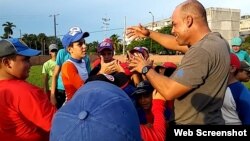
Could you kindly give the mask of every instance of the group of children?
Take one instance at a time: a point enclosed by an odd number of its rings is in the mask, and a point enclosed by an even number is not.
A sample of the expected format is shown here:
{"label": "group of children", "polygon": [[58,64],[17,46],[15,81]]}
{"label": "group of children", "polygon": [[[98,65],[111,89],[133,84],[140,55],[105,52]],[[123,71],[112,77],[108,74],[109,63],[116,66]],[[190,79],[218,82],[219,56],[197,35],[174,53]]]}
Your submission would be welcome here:
{"label": "group of children", "polygon": [[[131,72],[128,62],[122,62],[114,59],[114,46],[111,39],[105,39],[98,45],[97,50],[99,58],[91,64],[87,51],[87,47],[84,39],[89,36],[89,32],[84,32],[78,27],[72,27],[63,37],[62,41],[64,49],[58,50],[57,44],[50,44],[49,49],[50,59],[43,64],[42,75],[43,73],[43,90],[25,81],[28,76],[31,65],[29,61],[30,57],[41,54],[38,50],[30,49],[21,39],[8,39],[0,41],[0,106],[0,139],[14,141],[18,140],[22,141],[26,140],[31,141],[58,140],[68,140],[77,139],[85,135],[82,130],[86,126],[80,126],[83,120],[92,125],[92,121],[98,129],[105,128],[103,133],[98,133],[97,138],[105,135],[110,134],[110,138],[121,140],[125,138],[137,140],[165,140],[166,136],[167,122],[172,114],[174,104],[173,101],[166,101],[164,97],[152,86],[145,76],[140,73]],[[250,66],[246,61],[240,61],[236,55],[231,54],[231,67],[228,85],[222,109],[223,118],[227,124],[250,124],[248,112],[249,92],[240,82],[245,82],[249,81]],[[158,73],[169,78],[178,66],[171,62],[166,62],[160,65],[154,66],[154,70]],[[139,56],[147,60],[149,59],[149,51],[144,47],[135,47],[128,52],[127,59]],[[89,133],[85,138],[95,134],[88,129]],[[237,94],[240,88],[242,94]],[[67,136],[69,132],[74,135]],[[128,108],[126,111],[124,105]],[[120,125],[119,129],[115,128]],[[129,130],[134,131],[132,134]],[[79,129],[74,127],[79,126]],[[133,118],[127,119],[132,116]]]}
{"label": "group of children", "polygon": [[[109,82],[118,86],[124,92],[126,96],[132,104],[137,114],[133,115],[139,122],[141,132],[139,136],[146,140],[164,140],[166,132],[166,120],[170,113],[166,109],[171,108],[173,102],[167,102],[164,99],[141,74],[133,74],[129,69],[128,62],[121,62],[113,58],[114,54],[114,47],[111,39],[104,39],[97,47],[97,52],[100,57],[91,64],[89,57],[86,53],[87,49],[85,38],[89,36],[89,32],[84,32],[78,27],[72,27],[67,34],[64,35],[62,41],[64,48],[59,50],[57,44],[50,44],[49,49],[50,59],[43,64],[42,72],[43,76],[43,90],[25,81],[28,76],[31,65],[29,61],[30,57],[40,55],[39,51],[31,49],[20,39],[8,39],[0,41],[0,57],[1,61],[0,70],[0,92],[1,106],[0,113],[1,117],[0,124],[0,138],[4,140],[33,140],[40,141],[49,140],[49,137],[58,132],[59,128],[55,128],[50,132],[52,124],[63,124],[67,125],[67,121],[62,121],[58,122],[55,114],[64,109],[78,91],[85,88],[86,83],[93,83],[92,80],[101,81],[100,76],[105,78]],[[130,57],[140,55],[149,59],[149,53],[146,47],[135,47],[130,52]],[[170,75],[177,66],[172,63],[166,63],[158,67],[160,73]],[[165,106],[166,102],[169,106]],[[82,105],[74,105],[77,107]],[[97,84],[95,87],[99,87]]]}

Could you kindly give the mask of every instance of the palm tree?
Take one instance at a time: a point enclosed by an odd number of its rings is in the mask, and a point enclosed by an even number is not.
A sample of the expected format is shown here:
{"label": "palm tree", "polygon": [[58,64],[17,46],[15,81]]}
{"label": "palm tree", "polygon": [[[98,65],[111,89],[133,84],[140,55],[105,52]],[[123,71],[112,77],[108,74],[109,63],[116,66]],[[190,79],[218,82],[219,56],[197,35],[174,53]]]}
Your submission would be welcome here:
{"label": "palm tree", "polygon": [[98,41],[94,41],[92,42],[87,44],[88,48],[88,52],[92,53],[96,53],[97,52],[97,48],[99,43]]}
{"label": "palm tree", "polygon": [[4,32],[5,32],[3,36],[3,38],[11,38],[11,35],[13,35],[13,30],[11,29],[17,26],[15,25],[14,24],[10,22],[7,22],[1,25],[4,27]]}
{"label": "palm tree", "polygon": [[46,44],[45,46],[47,36],[46,35],[45,33],[40,33],[39,35],[38,33],[37,39],[40,45],[39,45],[41,49],[42,53],[42,55],[45,55],[46,53],[45,54],[46,50]]}
{"label": "palm tree", "polygon": [[114,46],[114,50],[116,54],[116,51],[118,51],[120,45],[121,39],[118,38],[120,37],[116,34],[114,34],[110,36],[110,39],[112,39]]}

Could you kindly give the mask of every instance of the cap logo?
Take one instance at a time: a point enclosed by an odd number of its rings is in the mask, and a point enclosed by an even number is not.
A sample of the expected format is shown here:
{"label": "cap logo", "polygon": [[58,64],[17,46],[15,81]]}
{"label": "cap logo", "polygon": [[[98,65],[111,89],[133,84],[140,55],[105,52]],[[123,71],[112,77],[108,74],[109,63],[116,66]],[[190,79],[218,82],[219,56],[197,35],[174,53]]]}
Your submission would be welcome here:
{"label": "cap logo", "polygon": [[103,42],[100,44],[100,48],[101,47],[111,46],[112,45],[108,42]]}
{"label": "cap logo", "polygon": [[111,75],[105,74],[103,75],[109,80],[113,82],[114,82],[115,78]]}
{"label": "cap logo", "polygon": [[72,27],[69,32],[69,35],[74,36],[78,33],[81,33],[82,32],[80,28],[78,27]]}
{"label": "cap logo", "polygon": [[147,86],[143,83],[145,82],[141,82],[136,86],[138,87],[142,87]]}

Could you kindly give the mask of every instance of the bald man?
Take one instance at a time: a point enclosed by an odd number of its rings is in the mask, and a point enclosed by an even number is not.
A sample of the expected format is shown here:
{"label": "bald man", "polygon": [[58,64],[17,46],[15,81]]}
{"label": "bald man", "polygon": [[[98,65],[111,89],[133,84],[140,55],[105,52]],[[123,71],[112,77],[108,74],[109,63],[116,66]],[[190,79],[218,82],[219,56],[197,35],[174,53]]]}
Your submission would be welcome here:
{"label": "bald man", "polygon": [[229,46],[226,40],[218,33],[211,32],[208,26],[205,9],[201,3],[195,0],[189,0],[182,3],[176,7],[172,15],[172,35],[168,35],[149,30],[142,26],[141,25],[127,28],[127,37],[134,39],[143,37],[147,37],[151,38],[166,48],[180,51],[185,53],[185,54],[180,64],[171,77],[164,77],[156,72],[152,68],[149,61],[139,56],[130,58],[130,63],[131,71],[136,71],[144,74],[156,90],[161,93],[166,100],[174,100],[174,113],[170,121],[172,124],[182,124],[209,125],[207,124],[221,125],[225,124],[220,109],[222,105],[228,80],[230,63]]}

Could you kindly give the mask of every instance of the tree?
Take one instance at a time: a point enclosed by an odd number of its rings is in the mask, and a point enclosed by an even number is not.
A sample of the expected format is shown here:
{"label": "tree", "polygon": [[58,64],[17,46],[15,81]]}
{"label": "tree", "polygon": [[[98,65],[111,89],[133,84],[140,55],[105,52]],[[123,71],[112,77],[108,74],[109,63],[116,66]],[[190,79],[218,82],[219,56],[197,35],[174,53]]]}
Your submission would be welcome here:
{"label": "tree", "polygon": [[47,38],[46,34],[42,33],[41,33],[39,34],[38,34],[37,38],[39,45],[41,48],[42,54],[46,54],[46,43],[45,45]]}
{"label": "tree", "polygon": [[4,28],[4,33],[2,37],[4,39],[11,38],[11,35],[13,35],[13,30],[11,29],[17,26],[12,23],[7,21],[6,23],[2,24],[2,25]]}
{"label": "tree", "polygon": [[[134,40],[128,45],[127,49],[130,50],[135,47],[137,46],[144,47],[148,48],[149,49],[151,43],[151,39],[149,38],[143,38],[145,39]],[[160,54],[162,52],[164,52],[164,54],[172,55],[175,54],[175,51],[167,49],[163,47],[159,44],[157,42],[153,41],[152,44],[152,49],[150,51],[151,53],[155,53]],[[168,26],[164,27],[156,31],[158,32],[166,34],[171,34],[172,26]]]}
{"label": "tree", "polygon": [[121,39],[118,38],[120,37],[116,34],[114,34],[110,36],[110,38],[113,42],[115,54],[116,52],[120,53],[121,51],[120,50],[121,46],[120,41],[121,43]]}
{"label": "tree", "polygon": [[94,41],[92,42],[87,44],[88,50],[88,51],[90,54],[95,53],[97,52],[97,48],[99,43],[98,41]]}
{"label": "tree", "polygon": [[242,49],[245,50],[250,54],[250,36],[246,37],[243,44],[242,45]]}

